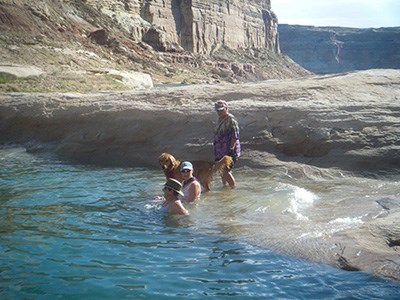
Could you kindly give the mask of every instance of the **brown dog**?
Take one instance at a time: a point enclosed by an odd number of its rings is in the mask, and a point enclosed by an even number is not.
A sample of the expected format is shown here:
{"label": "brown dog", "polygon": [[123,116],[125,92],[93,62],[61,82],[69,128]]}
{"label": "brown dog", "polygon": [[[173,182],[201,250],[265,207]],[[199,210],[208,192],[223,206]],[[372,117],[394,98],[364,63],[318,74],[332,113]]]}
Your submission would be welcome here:
{"label": "brown dog", "polygon": [[[210,191],[210,185],[213,180],[213,174],[218,171],[220,173],[226,168],[230,171],[233,165],[233,161],[232,157],[228,156],[224,156],[221,160],[213,162],[203,161],[198,160],[190,161],[193,166],[193,174],[199,181],[204,191]],[[162,153],[159,158],[159,163],[164,172],[166,178],[174,178],[182,182],[182,177],[179,166],[180,168],[181,161],[175,159],[175,157],[168,153]]]}

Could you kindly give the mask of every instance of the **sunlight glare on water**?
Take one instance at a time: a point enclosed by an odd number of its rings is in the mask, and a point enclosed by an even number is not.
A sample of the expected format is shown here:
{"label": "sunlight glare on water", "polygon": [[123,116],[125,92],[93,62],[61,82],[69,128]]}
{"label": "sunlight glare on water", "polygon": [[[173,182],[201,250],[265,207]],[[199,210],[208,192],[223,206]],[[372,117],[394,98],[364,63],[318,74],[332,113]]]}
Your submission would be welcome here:
{"label": "sunlight glare on water", "polygon": [[[374,217],[380,210],[372,204],[376,198],[397,196],[399,183],[335,177],[327,178],[317,177],[312,180],[307,176],[295,180],[280,170],[257,171],[242,167],[234,171],[239,186],[234,190],[223,187],[217,177],[210,193],[204,194],[197,205],[188,207],[191,216],[166,216],[159,211],[160,202],[152,198],[160,194],[165,179],[161,171],[137,168],[105,168],[65,163],[45,154],[28,154],[23,148],[0,148],[0,299],[179,299],[225,299],[233,296],[239,299],[296,299],[313,298],[344,299],[397,298],[399,284],[376,278],[360,272],[347,272],[321,264],[315,264],[274,252],[283,246],[282,241],[292,242],[316,230],[340,230]],[[367,200],[361,205],[359,199]]]}

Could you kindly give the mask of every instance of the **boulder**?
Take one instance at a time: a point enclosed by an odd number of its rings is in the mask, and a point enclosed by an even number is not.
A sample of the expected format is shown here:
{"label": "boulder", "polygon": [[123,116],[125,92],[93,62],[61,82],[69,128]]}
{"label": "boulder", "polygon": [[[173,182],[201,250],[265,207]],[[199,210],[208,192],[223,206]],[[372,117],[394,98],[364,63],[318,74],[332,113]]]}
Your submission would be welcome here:
{"label": "boulder", "polygon": [[122,82],[130,88],[133,89],[149,89],[153,87],[153,82],[151,76],[148,74],[138,72],[130,71],[129,71],[108,70],[108,73],[114,75],[121,76],[122,80]]}

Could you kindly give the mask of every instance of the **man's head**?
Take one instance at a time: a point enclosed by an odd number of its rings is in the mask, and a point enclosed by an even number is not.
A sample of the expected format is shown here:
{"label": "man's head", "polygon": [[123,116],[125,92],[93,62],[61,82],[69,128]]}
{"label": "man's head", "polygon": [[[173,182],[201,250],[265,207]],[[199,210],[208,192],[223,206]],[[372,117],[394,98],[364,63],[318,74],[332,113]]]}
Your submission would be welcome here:
{"label": "man's head", "polygon": [[226,102],[222,100],[219,100],[214,103],[215,110],[218,112],[219,111],[227,110],[228,108],[228,106]]}
{"label": "man's head", "polygon": [[226,102],[222,100],[219,100],[214,104],[215,110],[219,118],[219,119],[223,119],[228,113],[228,106]]}

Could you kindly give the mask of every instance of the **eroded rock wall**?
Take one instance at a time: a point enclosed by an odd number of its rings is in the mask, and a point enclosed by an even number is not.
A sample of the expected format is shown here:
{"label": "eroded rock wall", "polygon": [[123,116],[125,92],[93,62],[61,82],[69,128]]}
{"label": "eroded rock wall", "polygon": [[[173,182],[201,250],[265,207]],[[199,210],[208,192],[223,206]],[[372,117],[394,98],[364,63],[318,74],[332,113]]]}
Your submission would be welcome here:
{"label": "eroded rock wall", "polygon": [[234,0],[232,1],[211,1],[204,3],[204,1],[193,1],[193,52],[200,53],[210,53],[222,46],[226,46],[233,49],[242,48],[248,48],[278,50],[277,43],[277,18],[270,10],[270,1],[242,1]]}
{"label": "eroded rock wall", "polygon": [[252,0],[248,1],[234,0],[223,1],[217,0],[202,1],[198,0],[164,0],[142,1],[136,0],[118,1],[88,0],[87,3],[95,7],[105,14],[111,17],[130,33],[133,39],[146,42],[159,51],[177,51],[184,50],[201,54],[209,54],[223,46],[233,49],[266,49],[279,53],[279,49],[277,25],[277,17],[271,10],[271,0]]}

